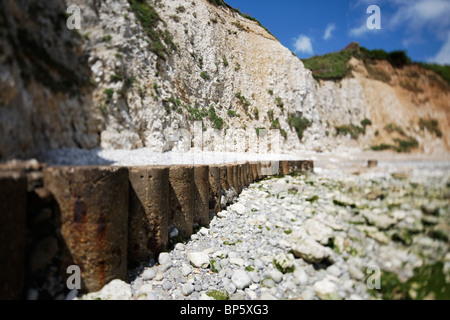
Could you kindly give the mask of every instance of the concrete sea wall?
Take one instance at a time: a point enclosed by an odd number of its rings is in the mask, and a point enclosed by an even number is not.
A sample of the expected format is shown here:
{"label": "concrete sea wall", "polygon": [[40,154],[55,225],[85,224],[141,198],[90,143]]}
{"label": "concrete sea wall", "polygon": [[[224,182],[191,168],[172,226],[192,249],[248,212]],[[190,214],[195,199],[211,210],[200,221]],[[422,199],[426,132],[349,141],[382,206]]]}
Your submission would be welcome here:
{"label": "concrete sea wall", "polygon": [[[216,165],[188,165],[125,167],[101,166],[62,166],[48,167],[44,164],[33,162],[0,165],[0,255],[2,262],[0,266],[0,299],[18,299],[26,297],[26,287],[31,283],[47,286],[49,291],[64,290],[68,266],[75,265],[80,268],[82,291],[89,292],[97,291],[113,279],[125,280],[129,269],[157,255],[169,247],[169,232],[176,229],[180,239],[188,238],[194,231],[194,224],[208,225],[212,216],[233,200],[224,198],[232,190],[236,196],[250,184],[266,177],[271,166],[273,175],[286,175],[314,170],[313,161],[280,161],[271,163],[250,162]],[[49,277],[60,278],[59,283],[48,284]]]}

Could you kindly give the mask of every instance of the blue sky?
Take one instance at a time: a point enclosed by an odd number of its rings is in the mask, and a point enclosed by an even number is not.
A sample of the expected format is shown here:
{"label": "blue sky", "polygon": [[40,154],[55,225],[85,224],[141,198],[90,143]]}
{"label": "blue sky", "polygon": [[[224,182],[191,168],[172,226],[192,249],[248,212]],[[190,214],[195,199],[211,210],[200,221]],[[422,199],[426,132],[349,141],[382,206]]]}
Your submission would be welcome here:
{"label": "blue sky", "polygon": [[[340,50],[353,41],[359,42],[363,46],[369,49],[383,49],[387,51],[400,50],[406,50],[411,58],[415,61],[432,62],[442,64],[450,64],[450,0],[225,0],[228,4],[256,18],[276,36],[282,44],[292,50],[301,58]],[[371,15],[366,12],[369,5],[377,5],[381,12],[381,30],[371,30],[367,28],[367,20]]]}

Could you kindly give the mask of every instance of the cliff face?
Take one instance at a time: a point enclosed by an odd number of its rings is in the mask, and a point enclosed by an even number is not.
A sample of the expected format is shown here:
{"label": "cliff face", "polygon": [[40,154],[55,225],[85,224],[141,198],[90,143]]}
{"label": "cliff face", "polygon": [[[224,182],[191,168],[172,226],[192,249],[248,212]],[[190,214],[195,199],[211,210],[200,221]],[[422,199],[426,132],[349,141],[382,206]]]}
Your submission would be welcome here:
{"label": "cliff face", "polygon": [[[195,133],[195,146],[201,139],[204,150],[224,150],[225,141],[231,145],[242,135],[248,135],[252,141],[256,140],[256,128],[270,128],[268,110],[274,109],[273,121],[279,118],[280,127],[289,132],[289,127],[286,121],[288,113],[302,112],[309,119],[320,120],[317,111],[314,107],[314,83],[310,73],[297,58],[259,25],[226,8],[215,6],[206,1],[166,1],[153,4],[161,19],[157,28],[161,33],[168,31],[175,46],[162,58],[146,49],[153,44],[147,42],[148,36],[136,20],[136,11],[129,9],[128,0],[107,1],[99,9],[99,18],[82,30],[89,37],[85,47],[91,56],[94,76],[99,85],[95,95],[97,104],[103,107],[105,127],[101,135],[101,147],[106,148],[126,148],[146,147],[160,152],[180,148],[177,137],[179,128],[194,132],[194,120],[204,122]],[[283,150],[294,150],[301,146],[296,134],[289,134],[285,142],[283,138]],[[279,96],[284,105],[283,109],[276,106],[276,100]],[[80,2],[84,13],[93,10]],[[105,94],[110,88],[114,92],[109,100]],[[106,44],[101,40],[111,36]],[[249,141],[246,149],[255,144]]]}
{"label": "cliff face", "polygon": [[[427,70],[417,65],[408,65],[400,68],[396,68],[386,61],[378,61],[367,64],[360,60],[352,58],[349,63],[352,69],[352,75],[348,78],[338,81],[316,81],[316,88],[317,106],[322,119],[329,121],[324,130],[329,130],[330,134],[336,131],[336,127],[353,125],[361,127],[361,119],[368,119],[372,124],[365,126],[365,133],[360,132],[357,139],[341,136],[335,138],[338,145],[353,146],[365,149],[382,146],[392,146],[396,149],[398,139],[406,142],[417,141],[417,147],[411,147],[401,151],[413,151],[427,153],[440,153],[449,151],[449,142],[450,88],[449,84],[433,71]],[[329,149],[334,141],[330,140],[325,142]]]}
{"label": "cliff face", "polygon": [[89,85],[90,68],[83,57],[81,46],[82,42],[80,37],[66,29],[65,1],[22,1],[0,0],[0,155],[0,159],[32,156],[37,151],[49,148],[72,147],[91,148],[99,144],[99,126],[91,114],[93,105],[91,96],[93,87]]}
{"label": "cliff face", "polygon": [[[398,128],[402,128],[406,135],[417,139],[419,147],[416,149],[425,153],[436,153],[448,151],[450,144],[449,123],[450,117],[450,85],[435,73],[415,65],[405,66],[401,68],[393,68],[387,61],[379,61],[372,69],[353,72],[364,90],[367,109],[370,111],[368,117],[374,122],[371,131],[378,134],[371,141],[372,146],[389,143],[394,139],[395,134],[399,134]],[[386,78],[381,80],[372,79],[378,74],[390,75]],[[396,129],[394,133],[390,131],[391,123]]]}
{"label": "cliff face", "polygon": [[[231,151],[238,144],[241,151],[257,151],[257,129],[272,129],[268,139],[277,138],[280,142],[278,150],[272,142],[273,151],[293,153],[303,150],[332,151],[339,147],[369,148],[381,144],[394,144],[393,139],[416,139],[419,146],[412,149],[427,152],[440,152],[448,150],[449,102],[449,86],[433,73],[413,66],[397,70],[382,62],[368,70],[361,61],[352,58],[353,76],[340,81],[316,81],[300,60],[257,23],[228,8],[214,5],[206,0],[185,1],[79,0],[70,3],[80,5],[82,18],[81,30],[74,32],[65,29],[64,1],[51,0],[40,7],[37,1],[2,1],[0,23],[6,27],[1,35],[0,87],[3,91],[0,101],[0,159],[30,155],[47,148],[69,147],[118,149],[149,148],[154,151],[183,150],[186,144],[182,133],[194,136],[193,145],[204,150]],[[437,118],[440,138],[426,125]],[[390,75],[390,80],[373,76],[373,69],[381,70]],[[352,125],[357,134],[343,130]],[[369,119],[372,124],[360,125],[364,119]],[[418,76],[415,82],[410,75]]]}

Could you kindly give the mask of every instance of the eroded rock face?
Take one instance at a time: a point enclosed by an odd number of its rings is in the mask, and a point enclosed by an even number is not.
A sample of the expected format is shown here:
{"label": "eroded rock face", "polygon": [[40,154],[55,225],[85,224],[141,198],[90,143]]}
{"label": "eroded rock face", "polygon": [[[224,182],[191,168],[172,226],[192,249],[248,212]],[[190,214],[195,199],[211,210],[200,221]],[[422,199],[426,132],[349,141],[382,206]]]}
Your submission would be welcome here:
{"label": "eroded rock face", "polygon": [[[160,84],[161,99],[179,98],[182,103],[195,107],[196,101],[200,110],[214,105],[216,114],[224,119],[226,130],[215,131],[211,122],[205,119],[206,129],[202,134],[203,148],[207,150],[217,150],[238,146],[241,135],[247,135],[249,140],[242,148],[247,149],[252,148],[256,142],[255,128],[260,127],[270,128],[270,124],[264,118],[268,111],[273,109],[275,118],[279,117],[282,129],[291,132],[286,121],[288,112],[303,112],[307,117],[319,119],[313,105],[314,83],[309,71],[304,68],[302,63],[295,57],[273,37],[255,23],[228,10],[214,6],[205,1],[176,1],[166,2],[156,8],[173,36],[174,40],[180,47],[178,54],[174,54],[165,66],[164,72],[165,80],[161,84],[161,79],[156,78],[151,81]],[[178,123],[192,132],[192,123],[188,121],[190,114],[183,109],[182,115],[172,111],[169,116],[164,112],[164,118],[170,117],[171,121],[157,120],[155,115],[147,121],[160,123],[166,140],[161,142],[162,146],[168,144],[167,139]],[[300,144],[294,132],[283,144],[282,149],[298,148]],[[283,112],[276,104],[275,97],[281,97],[285,106]],[[228,110],[233,110],[242,116],[234,118],[228,116]],[[259,120],[245,115],[248,107],[248,114],[253,115],[257,109]],[[186,9],[183,13],[177,13],[177,8],[181,5]],[[209,81],[202,78],[201,73],[210,75]],[[243,101],[247,101],[250,105],[244,108]],[[174,20],[173,15],[178,16],[181,22]],[[209,22],[217,18],[218,23]],[[157,101],[155,109],[160,111]],[[156,103],[149,101],[148,106]],[[239,29],[236,25],[241,25],[243,29]],[[267,92],[273,90],[273,96]],[[184,30],[179,27],[183,24]]]}
{"label": "eroded rock face", "polygon": [[[147,147],[155,151],[182,150],[186,147],[186,131],[180,137],[179,128],[186,130],[193,139],[194,146],[209,151],[235,150],[240,151],[254,151],[258,137],[254,128],[270,128],[272,124],[268,113],[273,111],[273,120],[279,119],[279,127],[288,134],[284,140],[276,129],[268,134],[268,139],[279,139],[279,146],[273,146],[281,152],[293,152],[304,149],[329,152],[339,146],[367,148],[378,142],[377,130],[381,133],[388,123],[384,116],[387,112],[396,115],[390,122],[407,116],[409,122],[419,120],[409,116],[411,108],[421,107],[426,99],[412,99],[398,88],[399,79],[387,84],[370,78],[363,62],[351,59],[354,76],[340,81],[315,81],[303,63],[261,26],[226,8],[213,5],[208,0],[186,1],[182,0],[158,2],[149,1],[166,25],[159,23],[158,28],[163,31],[168,30],[177,48],[164,61],[148,49],[147,37],[127,0],[109,0],[97,8],[98,14],[82,0],[78,0],[80,5],[93,21],[86,21],[85,32],[90,35],[84,46],[93,64],[92,70],[99,85],[94,96],[97,105],[106,105],[105,126],[101,135],[101,146],[105,148],[130,148]],[[355,124],[359,126],[363,119],[372,119],[373,124],[357,140],[344,136],[335,136],[335,126]],[[432,139],[402,122],[401,126],[408,129],[408,134],[420,138],[427,150],[445,150],[446,140]],[[296,131],[287,124],[289,113],[312,120],[312,126],[306,130],[300,143]],[[211,106],[223,121],[223,128],[217,127],[209,115],[197,116],[204,108],[207,114]],[[440,114],[443,102],[430,96],[427,107]],[[114,93],[109,104],[105,104],[104,89],[113,89]],[[203,126],[195,126],[192,120],[203,120]],[[431,115],[421,109],[420,116],[426,118]],[[441,129],[447,130],[448,123],[441,123]],[[133,79],[133,86],[127,86],[127,79]],[[229,116],[228,111],[235,112],[239,117]],[[110,43],[105,44],[103,39],[110,36]],[[445,90],[437,95],[448,95]],[[118,82],[116,75],[120,75],[122,79]]]}
{"label": "eroded rock face", "polygon": [[72,147],[91,148],[99,144],[100,123],[96,120],[99,114],[92,103],[92,91],[93,87],[90,83],[90,69],[81,49],[82,37],[66,28],[65,5],[63,1],[16,1],[2,0],[0,7],[0,26],[3,31],[0,35],[0,89],[2,93],[0,100],[0,159],[8,159],[16,157],[30,157],[43,150],[50,148]]}
{"label": "eroded rock face", "polygon": [[[310,73],[292,53],[257,24],[229,10],[212,5],[206,1],[169,1],[152,3],[166,25],[160,22],[157,28],[169,33],[178,49],[162,58],[149,49],[148,37],[126,0],[109,0],[103,3],[79,0],[72,3],[80,6],[82,13],[82,36],[69,52],[61,54],[60,66],[72,66],[77,72],[62,73],[57,76],[84,76],[82,84],[75,81],[74,89],[82,91],[79,99],[68,97],[38,78],[25,88],[16,85],[22,80],[17,64],[2,73],[2,87],[15,88],[2,98],[2,104],[18,103],[14,97],[21,97],[20,107],[28,109],[26,113],[7,114],[3,116],[17,122],[26,115],[30,122],[39,121],[36,125],[24,124],[29,132],[40,131],[34,140],[26,141],[33,134],[23,135],[24,149],[32,151],[47,148],[100,146],[107,149],[131,149],[145,147],[155,151],[182,150],[186,139],[178,135],[180,127],[193,135],[192,109],[207,110],[213,105],[217,116],[224,120],[223,126],[216,126],[209,115],[204,116],[205,130],[194,138],[204,150],[222,150],[238,146],[245,151],[254,147],[257,138],[254,127],[270,127],[265,115],[273,108],[275,117],[280,119],[281,128],[290,133],[280,148],[288,150],[297,148],[301,144],[286,122],[288,113],[300,112],[312,119],[319,120],[313,104],[314,84]],[[74,35],[61,25],[63,35],[48,33],[45,37],[67,39]],[[53,7],[44,12],[62,14],[63,5],[51,0]],[[16,10],[16,4],[5,0],[8,4],[4,11],[18,11],[18,15],[29,9]],[[58,57],[59,42],[48,50],[50,56]],[[83,85],[89,83],[89,77],[96,86],[89,92],[81,90]],[[39,109],[39,101],[48,101],[47,97],[57,101]],[[83,50],[88,62],[83,64],[77,58]],[[232,118],[227,115],[230,109],[243,116]],[[277,97],[283,100],[283,110],[275,105]],[[239,145],[243,135],[248,137],[247,142]],[[18,144],[5,141],[5,146]],[[14,129],[4,127],[5,133]],[[39,114],[40,120],[32,120]],[[218,23],[210,22],[217,17]],[[49,127],[42,131],[45,123]],[[51,69],[46,64],[43,69]],[[37,44],[43,39],[36,39]]]}

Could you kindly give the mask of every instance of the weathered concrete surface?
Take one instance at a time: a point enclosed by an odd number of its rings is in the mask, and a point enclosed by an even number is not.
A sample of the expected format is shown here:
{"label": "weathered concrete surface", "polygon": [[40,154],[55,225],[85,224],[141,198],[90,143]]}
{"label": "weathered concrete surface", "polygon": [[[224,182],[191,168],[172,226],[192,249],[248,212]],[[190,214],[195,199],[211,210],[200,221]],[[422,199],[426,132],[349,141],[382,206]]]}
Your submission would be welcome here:
{"label": "weathered concrete surface", "polygon": [[236,170],[236,174],[235,178],[236,188],[237,193],[239,194],[241,193],[243,189],[242,172],[242,164],[236,164],[235,166]]}
{"label": "weathered concrete surface", "polygon": [[235,166],[230,164],[231,165],[227,165],[227,179],[229,186],[235,189],[236,191],[236,180],[237,170]]}
{"label": "weathered concrete surface", "polygon": [[314,165],[313,161],[305,161],[301,160],[303,161],[290,161],[291,169],[292,170],[294,170],[293,173],[309,172],[313,172],[314,170]]}
{"label": "weathered concrete surface", "polygon": [[220,204],[221,196],[221,173],[220,166],[210,166],[209,169],[209,210],[211,212],[217,213],[221,211],[221,202]]}
{"label": "weathered concrete surface", "polygon": [[378,161],[376,160],[368,160],[368,164],[367,167],[370,168],[374,168],[378,166]]}
{"label": "weathered concrete surface", "polygon": [[53,167],[45,169],[44,178],[45,187],[52,192],[59,206],[61,230],[61,237],[67,249],[63,253],[63,270],[70,264],[78,265],[81,269],[82,289],[89,291],[97,291],[113,279],[125,279],[127,271],[128,213],[129,192],[128,172],[127,168],[105,167]]}
{"label": "weathered concrete surface", "polygon": [[247,179],[248,185],[249,185],[253,182],[252,175],[252,170],[251,166],[249,162],[246,162]]}
{"label": "weathered concrete surface", "polygon": [[251,172],[252,178],[252,182],[256,182],[258,179],[258,173],[257,162],[250,162]]}
{"label": "weathered concrete surface", "polygon": [[[15,200],[14,219],[6,218],[7,209],[2,216],[7,220],[0,223],[6,229],[9,223],[14,223],[15,230],[26,237],[10,235],[7,231],[0,230],[1,236],[8,237],[7,241],[1,239],[0,252],[6,250],[19,241],[24,242],[23,248],[15,250],[15,252],[6,254],[0,253],[0,257],[10,257],[8,261],[17,260],[17,255],[25,255],[21,262],[14,263],[15,275],[11,275],[6,268],[12,268],[8,263],[0,265],[0,275],[10,275],[6,281],[0,280],[4,285],[12,284],[19,293],[14,299],[24,297],[30,283],[42,282],[44,278],[48,279],[52,271],[46,270],[59,251],[52,211],[52,202],[53,198],[50,192],[43,187],[43,171],[44,165],[33,159],[26,161],[15,161],[0,165],[0,172],[7,176],[11,174],[21,176],[25,181],[24,189],[25,197],[24,201],[19,201],[13,196],[9,198]],[[17,217],[21,216],[24,211],[26,224],[17,221]],[[17,189],[11,188],[10,192],[17,194]],[[6,205],[5,199],[0,201]],[[4,213],[1,207],[0,213]],[[7,185],[0,182],[4,187]]]}
{"label": "weathered concrete surface", "polygon": [[287,175],[291,174],[290,170],[289,161],[280,161],[279,164],[279,169],[278,174],[281,175]]}
{"label": "weathered concrete surface", "polygon": [[286,175],[305,172],[310,172],[314,171],[314,166],[313,161],[279,161],[279,167],[278,174],[281,175]]}
{"label": "weathered concrete surface", "polygon": [[257,170],[256,169],[257,175],[257,179],[258,181],[262,179],[263,179],[264,176],[262,174],[262,166],[261,162],[258,161],[256,164]]}
{"label": "weathered concrete surface", "polygon": [[37,188],[42,187],[43,183],[43,171],[47,164],[37,162],[37,161],[33,159],[28,161],[17,161],[10,163],[0,164],[0,171],[6,171],[19,172],[25,176],[27,181],[27,191],[30,192]]}
{"label": "weathered concrete surface", "polygon": [[261,175],[264,177],[277,175],[279,171],[279,161],[264,161],[262,162],[261,163]]}
{"label": "weathered concrete surface", "polygon": [[[58,269],[62,272],[71,264],[81,267],[83,291],[97,291],[112,279],[125,279],[128,263],[133,266],[156,255],[167,247],[169,228],[171,224],[178,229],[181,236],[187,239],[193,232],[194,221],[203,225],[209,225],[209,213],[220,212],[222,191],[233,187],[238,194],[248,185],[263,178],[262,167],[267,165],[261,162],[214,165],[183,166],[105,167],[47,167],[36,162],[23,165],[0,165],[0,241],[1,257],[11,257],[0,270],[1,285],[0,290],[1,297],[10,298],[21,297],[24,274],[32,272],[33,268],[28,268],[25,260],[34,261],[33,266],[40,270],[51,261],[55,251],[61,254],[63,260]],[[25,257],[28,230],[24,220],[44,213],[51,221],[45,225],[53,230],[41,239],[36,237],[37,248],[29,258]],[[313,163],[309,161],[280,161],[278,174],[287,174],[313,170]],[[21,186],[21,193],[15,192],[16,187],[6,187],[12,183]],[[47,247],[54,248],[44,260],[40,252],[48,252]],[[34,224],[35,218],[29,220],[42,231],[41,224]],[[24,200],[14,200],[21,196]]]}
{"label": "weathered concrete surface", "polygon": [[194,183],[195,187],[193,190],[194,212],[194,222],[205,226],[209,224],[209,203],[210,197],[209,174],[209,166],[205,165],[200,166],[194,166]]}
{"label": "weathered concrete surface", "polygon": [[244,188],[249,186],[249,180],[247,167],[248,163],[246,162],[247,163],[243,163],[241,167],[242,169],[242,184]]}
{"label": "weathered concrete surface", "polygon": [[194,215],[194,206],[193,191],[195,187],[194,180],[194,167],[190,166],[171,166],[169,172],[169,204],[170,208],[169,223],[173,224],[178,229],[181,236],[185,238],[189,237],[193,233]]}
{"label": "weathered concrete surface", "polygon": [[129,168],[129,179],[130,183],[129,198],[129,216],[128,239],[128,261],[133,265],[147,260],[151,257],[154,257],[167,247],[168,239],[169,209],[169,167],[153,166],[151,167],[133,167]]}
{"label": "weathered concrete surface", "polygon": [[222,190],[228,190],[230,186],[229,180],[228,177],[228,166],[226,165],[221,165],[220,167],[219,165],[220,174],[220,186]]}
{"label": "weathered concrete surface", "polygon": [[25,251],[26,229],[26,212],[27,190],[27,179],[23,173],[15,171],[3,171],[0,166],[0,256],[1,260],[0,269],[0,299],[21,299],[25,273]]}

